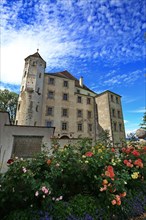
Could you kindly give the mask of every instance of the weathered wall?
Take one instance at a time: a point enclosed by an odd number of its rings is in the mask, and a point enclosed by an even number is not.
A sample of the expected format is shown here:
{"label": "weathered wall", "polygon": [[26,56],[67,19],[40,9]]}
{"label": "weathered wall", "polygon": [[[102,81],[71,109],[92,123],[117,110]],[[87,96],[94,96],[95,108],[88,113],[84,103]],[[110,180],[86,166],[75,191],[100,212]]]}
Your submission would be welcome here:
{"label": "weathered wall", "polygon": [[[14,152],[13,151],[14,141],[16,136],[24,138],[24,136],[29,137],[38,137],[42,138],[41,146],[42,145],[44,144],[47,148],[50,148],[51,146],[51,142],[50,138],[53,136],[54,132],[54,128],[41,127],[27,126],[22,126],[10,125],[9,118],[9,116],[7,112],[0,112],[0,145],[1,147],[0,152],[0,156],[1,172],[2,172],[6,171],[7,167],[7,162],[11,157]],[[29,145],[31,148],[28,153],[28,154],[32,153],[32,154],[39,150],[39,146],[36,150],[36,146],[31,146]],[[26,146],[26,147],[28,147],[27,143]],[[16,153],[15,156],[17,156]],[[24,146],[25,148],[25,145],[23,145]],[[24,148],[23,151],[24,153]],[[26,156],[28,155],[23,155]]]}

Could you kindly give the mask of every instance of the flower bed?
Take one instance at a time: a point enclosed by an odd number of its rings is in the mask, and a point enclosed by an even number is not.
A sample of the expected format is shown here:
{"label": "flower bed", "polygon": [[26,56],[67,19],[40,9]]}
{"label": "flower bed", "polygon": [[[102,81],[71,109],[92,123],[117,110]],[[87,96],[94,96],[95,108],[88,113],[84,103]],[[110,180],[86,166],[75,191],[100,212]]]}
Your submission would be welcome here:
{"label": "flower bed", "polygon": [[145,153],[146,147],[127,146],[118,151],[114,148],[108,148],[100,143],[93,147],[90,142],[84,141],[74,146],[70,145],[60,148],[57,144],[53,146],[50,152],[45,151],[28,160],[21,158],[11,158],[8,162],[9,169],[1,178],[0,199],[1,219],[21,220],[38,219],[46,220],[48,219],[57,220],[66,219],[70,220],[76,219],[80,220],[105,219],[129,219],[133,217],[141,215],[145,212],[146,204],[146,194],[145,183],[146,172],[145,165],[146,155]]}

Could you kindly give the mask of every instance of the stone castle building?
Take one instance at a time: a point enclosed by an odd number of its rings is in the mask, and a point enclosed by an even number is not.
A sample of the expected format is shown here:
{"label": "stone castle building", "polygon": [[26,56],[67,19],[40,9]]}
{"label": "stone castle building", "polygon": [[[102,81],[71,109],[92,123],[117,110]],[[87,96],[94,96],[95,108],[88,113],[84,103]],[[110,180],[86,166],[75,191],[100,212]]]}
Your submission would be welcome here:
{"label": "stone castle building", "polygon": [[36,53],[27,57],[25,61],[20,93],[18,103],[16,118],[16,125],[37,126],[55,127],[55,137],[59,139],[75,139],[87,137],[92,138],[95,142],[104,130],[108,130],[112,141],[115,144],[120,144],[125,138],[125,133],[122,110],[121,100],[121,96],[110,91],[106,91],[102,93],[97,94],[84,85],[82,77],[78,80],[68,72],[64,71],[56,73],[45,73],[46,63],[37,51]]}

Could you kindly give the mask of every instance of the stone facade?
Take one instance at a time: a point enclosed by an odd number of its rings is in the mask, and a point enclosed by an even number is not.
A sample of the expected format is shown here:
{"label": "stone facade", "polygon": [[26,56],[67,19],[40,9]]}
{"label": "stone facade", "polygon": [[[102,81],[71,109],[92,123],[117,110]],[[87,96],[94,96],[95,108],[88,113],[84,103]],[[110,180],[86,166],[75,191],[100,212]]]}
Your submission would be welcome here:
{"label": "stone facade", "polygon": [[84,85],[82,76],[79,80],[66,71],[55,73],[45,73],[46,64],[38,52],[25,58],[25,63],[23,76],[16,117],[16,124],[23,125],[55,127],[55,137],[59,139],[74,139],[88,137],[95,141],[97,140],[101,132],[108,129],[112,142],[120,145],[125,138],[124,126],[121,102],[121,96],[110,91],[106,91],[100,94],[97,94]]}
{"label": "stone facade", "polygon": [[43,145],[48,149],[52,148],[51,147],[51,138],[54,134],[54,130],[55,130],[53,127],[49,128],[47,127],[35,126],[13,125],[10,124],[9,116],[8,112],[0,112],[0,164],[0,172],[5,172],[7,169],[7,161],[12,157],[32,157],[35,153],[39,152],[43,149]]}

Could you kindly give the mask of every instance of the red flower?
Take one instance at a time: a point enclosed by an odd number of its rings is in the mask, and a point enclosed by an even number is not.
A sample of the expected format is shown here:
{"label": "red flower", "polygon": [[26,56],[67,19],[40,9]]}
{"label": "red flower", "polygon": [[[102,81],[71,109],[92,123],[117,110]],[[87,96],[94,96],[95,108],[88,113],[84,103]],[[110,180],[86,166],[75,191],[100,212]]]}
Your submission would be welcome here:
{"label": "red flower", "polygon": [[133,150],[132,153],[134,156],[140,156],[140,154],[137,150]]}
{"label": "red flower", "polygon": [[125,160],[123,161],[125,165],[128,163],[128,160]]}
{"label": "red flower", "polygon": [[94,156],[93,155],[93,153],[91,152],[87,152],[86,151],[85,156],[90,157]]}
{"label": "red flower", "polygon": [[7,162],[8,165],[9,163],[9,165],[13,163],[15,161],[13,159],[9,159]]}
{"label": "red flower", "polygon": [[111,178],[113,178],[115,176],[114,172],[113,167],[109,165],[107,168],[107,172],[106,170],[105,175]]}
{"label": "red flower", "polygon": [[114,152],[115,152],[115,148],[111,148],[111,151]]}
{"label": "red flower", "polygon": [[137,167],[143,168],[143,164],[141,159],[140,158],[136,160],[135,159],[134,165],[139,166]]}

